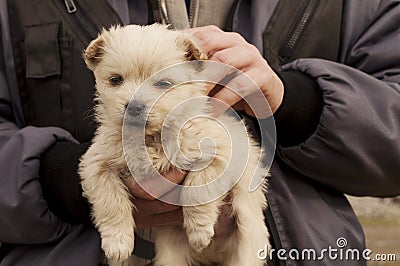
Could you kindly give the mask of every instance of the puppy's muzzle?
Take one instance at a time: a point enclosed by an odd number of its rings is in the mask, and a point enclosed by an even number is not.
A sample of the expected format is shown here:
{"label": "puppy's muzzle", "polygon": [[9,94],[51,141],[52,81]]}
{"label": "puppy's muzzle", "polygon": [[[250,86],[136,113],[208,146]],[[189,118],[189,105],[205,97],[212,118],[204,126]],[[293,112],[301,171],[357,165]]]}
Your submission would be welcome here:
{"label": "puppy's muzzle", "polygon": [[125,124],[136,127],[139,126],[143,126],[146,124],[146,120],[147,108],[145,104],[141,102],[136,101],[132,101],[125,106]]}

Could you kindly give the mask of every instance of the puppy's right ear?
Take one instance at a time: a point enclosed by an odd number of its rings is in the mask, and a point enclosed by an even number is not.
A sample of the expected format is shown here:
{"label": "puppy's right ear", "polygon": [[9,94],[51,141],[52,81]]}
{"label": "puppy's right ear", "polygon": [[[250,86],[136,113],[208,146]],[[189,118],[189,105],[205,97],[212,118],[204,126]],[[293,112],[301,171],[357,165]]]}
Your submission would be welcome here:
{"label": "puppy's right ear", "polygon": [[200,50],[195,44],[189,37],[187,34],[181,34],[177,37],[176,42],[179,48],[185,51],[185,56],[188,61],[197,60],[206,60],[208,59],[206,54],[203,54]]}
{"label": "puppy's right ear", "polygon": [[104,47],[105,41],[103,36],[99,35],[96,39],[91,42],[83,53],[83,57],[89,69],[93,71],[98,64],[101,60],[102,56],[104,53]]}

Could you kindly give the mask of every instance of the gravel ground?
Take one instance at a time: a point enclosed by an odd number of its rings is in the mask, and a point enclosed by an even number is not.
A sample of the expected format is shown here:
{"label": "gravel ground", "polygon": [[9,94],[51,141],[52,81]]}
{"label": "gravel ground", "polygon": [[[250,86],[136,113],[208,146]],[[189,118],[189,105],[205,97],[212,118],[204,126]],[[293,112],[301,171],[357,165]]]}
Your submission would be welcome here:
{"label": "gravel ground", "polygon": [[396,198],[384,199],[366,197],[360,198],[352,197],[348,197],[351,204],[360,220],[365,232],[367,241],[367,247],[373,251],[373,255],[378,254],[395,254],[396,258],[396,262],[383,262],[371,261],[367,264],[370,266],[380,265],[400,265],[400,199]]}

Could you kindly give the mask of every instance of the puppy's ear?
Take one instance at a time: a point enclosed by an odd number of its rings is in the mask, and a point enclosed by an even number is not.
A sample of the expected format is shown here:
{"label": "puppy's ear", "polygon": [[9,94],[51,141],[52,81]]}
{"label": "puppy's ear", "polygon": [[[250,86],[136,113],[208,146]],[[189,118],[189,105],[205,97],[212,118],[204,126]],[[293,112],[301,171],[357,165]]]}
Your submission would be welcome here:
{"label": "puppy's ear", "polygon": [[90,70],[94,70],[95,68],[101,60],[102,56],[104,53],[104,48],[105,40],[103,36],[99,35],[97,38],[90,43],[83,53],[83,57],[87,65]]}
{"label": "puppy's ear", "polygon": [[201,52],[194,43],[187,35],[183,34],[176,39],[177,45],[178,47],[184,51],[185,51],[185,56],[188,61],[194,61],[193,64],[194,69],[199,72],[203,71],[205,69],[205,65],[203,61],[199,61],[202,60],[206,60],[208,59],[207,55]]}
{"label": "puppy's ear", "polygon": [[188,36],[184,34],[182,34],[178,36],[176,40],[177,46],[181,49],[185,51],[185,55],[186,59],[190,61],[195,60],[204,60],[208,59],[206,54],[201,53],[201,52],[196,46],[193,42],[194,41],[190,40]]}

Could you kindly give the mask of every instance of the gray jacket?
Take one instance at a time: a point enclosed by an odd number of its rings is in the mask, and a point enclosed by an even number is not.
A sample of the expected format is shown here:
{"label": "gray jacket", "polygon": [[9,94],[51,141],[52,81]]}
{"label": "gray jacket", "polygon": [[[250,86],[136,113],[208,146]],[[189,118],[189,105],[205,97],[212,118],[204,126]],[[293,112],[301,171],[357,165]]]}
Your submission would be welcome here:
{"label": "gray jacket", "polygon": [[[400,43],[400,0],[352,0],[345,2],[341,38],[339,63],[318,59],[300,59],[285,65],[283,69],[301,72],[313,78],[318,84],[323,94],[323,109],[317,129],[304,143],[290,147],[277,147],[277,153],[273,164],[268,199],[281,247],[288,251],[292,248],[313,248],[319,251],[330,246],[337,249],[336,240],[341,237],[347,238],[347,248],[364,249],[365,242],[361,227],[343,193],[364,196],[391,196],[400,194],[400,51],[398,47]],[[72,225],[64,222],[52,213],[43,197],[38,177],[41,154],[59,140],[77,142],[68,132],[60,128],[51,127],[41,128],[24,125],[20,101],[10,44],[6,0],[0,0],[1,47],[0,54],[0,242],[14,244],[10,253],[1,261],[0,265],[97,265],[101,256],[99,235],[90,224]],[[251,0],[252,17],[247,16],[245,12],[240,12],[241,4],[236,12],[233,27],[262,50],[262,34],[271,12],[260,12],[274,1],[263,1]],[[316,265],[313,261],[297,261],[288,260],[286,265]],[[364,265],[364,261],[339,261],[340,265]],[[337,261],[326,259],[323,265],[338,265]],[[243,31],[243,25],[251,25],[252,29]]]}

